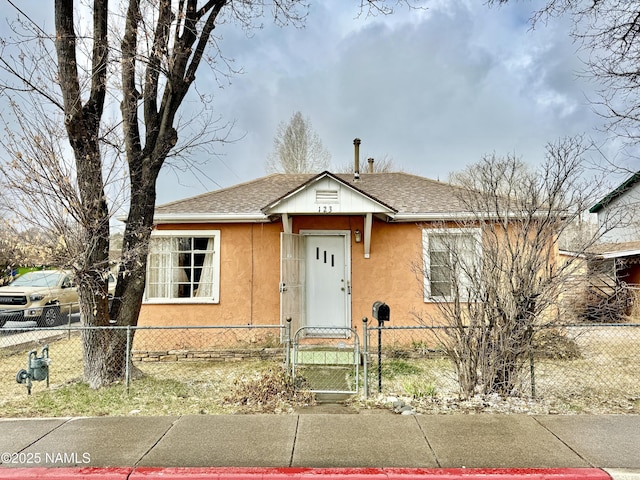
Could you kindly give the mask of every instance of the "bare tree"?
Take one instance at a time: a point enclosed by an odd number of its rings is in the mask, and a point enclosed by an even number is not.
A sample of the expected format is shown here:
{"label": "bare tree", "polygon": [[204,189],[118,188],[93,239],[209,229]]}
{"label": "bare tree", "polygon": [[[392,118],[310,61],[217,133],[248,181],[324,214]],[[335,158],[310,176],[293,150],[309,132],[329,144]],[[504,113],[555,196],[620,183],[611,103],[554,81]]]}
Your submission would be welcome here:
{"label": "bare tree", "polygon": [[[437,305],[438,314],[431,318],[420,314],[420,322],[443,322],[447,326],[440,338],[448,355],[455,365],[462,397],[469,397],[476,393],[509,395],[518,388],[524,364],[528,357],[537,327],[554,324],[563,318],[561,298],[566,279],[575,273],[574,257],[563,263],[558,260],[558,242],[561,235],[597,196],[596,184],[585,180],[582,156],[585,148],[578,139],[567,139],[548,146],[546,162],[534,172],[513,156],[502,158],[489,155],[452,179],[460,187],[455,195],[469,214],[465,220],[424,229],[424,263],[421,268],[425,284],[425,297]],[[591,236],[579,248],[584,252],[596,239]]]}
{"label": "bare tree", "polygon": [[309,119],[302,116],[300,111],[294,113],[288,123],[282,122],[278,126],[273,149],[268,158],[266,168],[268,172],[293,173],[312,173],[324,171],[329,167],[331,156],[324,146],[319,136],[313,128]]}
{"label": "bare tree", "polygon": [[[379,158],[368,157],[365,166],[365,162],[360,161],[360,173],[385,173],[402,171],[401,169],[397,168],[393,158],[385,154],[383,157]],[[353,173],[354,167],[353,163],[348,162],[339,166],[338,165],[336,172],[339,173]]]}
{"label": "bare tree", "polygon": [[[14,27],[19,40],[3,39],[0,66],[9,79],[0,88],[0,93],[18,103],[32,94],[49,108],[45,115],[59,116],[70,151],[56,151],[51,167],[67,158],[72,159],[70,171],[61,177],[68,180],[64,194],[70,194],[72,202],[60,197],[48,176],[39,177],[47,194],[33,197],[32,202],[57,200],[56,207],[72,205],[71,211],[62,211],[66,230],[75,232],[80,252],[73,262],[78,281],[82,315],[87,326],[108,326],[112,321],[121,326],[136,326],[144,292],[149,238],[152,230],[157,176],[168,158],[181,150],[181,145],[194,146],[194,140],[179,142],[181,105],[192,88],[202,62],[208,63],[215,76],[221,59],[213,32],[216,26],[236,24],[249,29],[269,11],[276,23],[301,25],[309,8],[304,0],[286,0],[282,2],[219,0],[204,1],[138,0],[123,1],[124,12],[113,10],[107,0],[76,2],[72,0],[54,0],[55,33],[50,34],[24,16],[11,0],[7,0],[21,15]],[[112,157],[123,156],[127,167],[128,211],[114,302],[110,312],[107,296],[106,272],[109,265],[109,190],[105,181],[105,173],[113,170],[105,161],[107,147]],[[122,378],[125,372],[126,340],[124,334],[106,330],[87,331],[83,338],[84,377],[93,389]],[[384,0],[361,1],[362,9],[370,12],[391,13]],[[36,162],[39,154],[25,155],[18,149],[12,149],[12,161]],[[109,109],[108,98],[120,103],[120,117],[111,124],[108,120],[115,114]],[[202,142],[220,141],[215,129]],[[79,12],[87,14],[80,25]]]}
{"label": "bare tree", "polygon": [[[595,109],[605,120],[607,129],[634,144],[640,142],[640,101],[637,68],[640,61],[640,3],[632,1],[610,0],[547,0],[546,4],[533,15],[532,20],[534,26],[546,22],[553,17],[570,16],[574,22],[570,34],[586,54],[583,58],[587,73],[601,85],[597,99],[592,99]],[[505,4],[510,0],[490,0],[488,4]]]}
{"label": "bare tree", "polygon": [[[22,235],[28,231],[39,231],[44,236],[58,240],[58,246],[47,242],[22,243],[18,248],[31,250],[29,257],[47,258],[46,264],[82,269],[81,264],[84,239],[79,228],[82,217],[81,202],[76,184],[74,163],[65,156],[65,132],[63,119],[59,113],[49,111],[41,104],[36,101],[24,108],[15,102],[9,105],[10,115],[5,112],[1,115],[5,133],[0,140],[0,144],[10,157],[10,161],[0,163],[0,186],[4,194],[6,217],[5,226],[15,238],[26,240],[33,237]],[[25,100],[36,100],[31,97]]]}

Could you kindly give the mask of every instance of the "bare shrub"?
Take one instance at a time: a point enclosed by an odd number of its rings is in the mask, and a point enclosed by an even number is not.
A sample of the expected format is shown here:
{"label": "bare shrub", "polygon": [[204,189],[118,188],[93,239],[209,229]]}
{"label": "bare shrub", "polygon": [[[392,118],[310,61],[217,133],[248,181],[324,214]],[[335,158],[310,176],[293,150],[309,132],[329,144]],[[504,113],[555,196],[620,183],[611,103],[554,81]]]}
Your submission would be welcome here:
{"label": "bare shrub", "polygon": [[562,233],[573,225],[584,209],[596,196],[595,183],[585,184],[584,147],[580,138],[570,138],[548,145],[546,162],[534,171],[513,155],[502,158],[488,156],[453,178],[458,188],[451,191],[468,213],[463,218],[423,226],[423,264],[419,266],[420,278],[424,278],[424,298],[437,306],[437,313],[417,317],[422,323],[443,324],[449,326],[438,335],[447,355],[455,366],[462,399],[476,394],[509,396],[517,393],[527,367],[536,329],[559,324],[566,316],[562,299],[567,290],[567,281],[577,275],[576,262],[596,238],[585,239],[580,251],[563,262],[559,261],[559,239]]}
{"label": "bare shrub", "polygon": [[232,386],[232,391],[229,396],[225,397],[224,402],[240,407],[240,410],[246,412],[278,413],[289,410],[295,406],[305,406],[315,403],[314,395],[303,388],[305,381],[299,377],[293,378],[283,368],[273,367],[265,371],[260,371],[249,377],[245,376],[235,380]]}
{"label": "bare shrub", "polygon": [[537,358],[572,360],[581,358],[581,353],[579,345],[574,339],[570,338],[565,330],[561,328],[542,329],[534,336],[532,344],[535,355]]}

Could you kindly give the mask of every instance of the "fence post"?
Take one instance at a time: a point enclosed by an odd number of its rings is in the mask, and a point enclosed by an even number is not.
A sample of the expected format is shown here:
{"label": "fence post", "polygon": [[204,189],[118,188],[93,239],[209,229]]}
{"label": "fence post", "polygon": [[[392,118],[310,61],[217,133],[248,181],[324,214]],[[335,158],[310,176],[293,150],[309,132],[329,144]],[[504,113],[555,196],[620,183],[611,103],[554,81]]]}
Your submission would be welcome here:
{"label": "fence post", "polygon": [[530,372],[531,394],[531,398],[535,399],[536,395],[535,380],[535,374],[534,351],[534,346],[532,341],[534,334],[534,327],[531,325],[529,325],[527,331],[530,340],[529,343],[529,362]]}
{"label": "fence post", "polygon": [[382,395],[382,334],[383,322],[379,321],[378,330],[378,393]]}
{"label": "fence post", "polygon": [[533,348],[530,348],[529,353],[530,372],[531,390],[531,395],[532,399],[535,399],[536,395],[535,380],[535,374],[534,355]]}
{"label": "fence post", "polygon": [[71,315],[72,303],[71,305],[70,303],[69,310],[67,317],[67,324],[68,338],[66,339],[70,340],[71,338]]}
{"label": "fence post", "polygon": [[368,398],[368,386],[369,382],[368,369],[369,341],[368,322],[368,318],[364,316],[362,320],[363,324],[363,365],[364,385],[363,384],[364,391],[364,399]]}
{"label": "fence post", "polygon": [[126,363],[125,368],[125,377],[126,389],[127,395],[129,392],[130,382],[130,378],[131,374],[130,370],[131,354],[130,356],[131,348],[131,326],[127,324],[126,331],[126,352],[125,359]]}
{"label": "fence post", "polygon": [[292,321],[291,317],[286,317],[285,330],[285,366],[287,373],[290,373],[291,368],[291,360],[290,356],[291,346],[291,321]]}

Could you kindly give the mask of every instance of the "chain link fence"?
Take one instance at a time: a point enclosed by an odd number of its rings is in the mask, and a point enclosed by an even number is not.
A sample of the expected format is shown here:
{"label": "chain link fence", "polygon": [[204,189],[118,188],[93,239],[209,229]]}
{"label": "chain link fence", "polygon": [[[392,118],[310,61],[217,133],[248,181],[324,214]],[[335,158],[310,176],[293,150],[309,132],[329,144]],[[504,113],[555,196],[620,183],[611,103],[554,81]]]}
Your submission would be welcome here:
{"label": "chain link fence", "polygon": [[[572,405],[575,410],[598,405],[640,411],[640,324],[632,323],[609,324],[557,325],[536,329],[532,344],[526,353],[520,356],[520,363],[517,367],[518,381],[510,395],[554,404]],[[423,326],[409,327],[379,326],[366,328],[363,334],[368,340],[368,388],[370,393],[414,397],[457,397],[460,392],[456,368],[446,353],[448,327],[431,327]]]}
{"label": "chain link fence", "polygon": [[[105,367],[116,372],[124,372],[124,378],[119,384],[125,393],[136,379],[145,378],[163,381],[174,381],[188,385],[190,394],[214,399],[223,397],[225,392],[238,378],[255,374],[258,365],[284,366],[288,355],[285,327],[250,325],[243,326],[157,327],[138,326],[134,327],[88,327],[81,324],[79,315],[75,314],[54,327],[21,326],[24,322],[7,323],[0,330],[0,397],[8,398],[25,394],[25,383],[18,383],[20,370],[32,374],[33,361],[46,356],[49,362],[47,385],[52,391],[83,382],[88,369],[93,367],[91,358],[118,347],[123,354],[111,356],[115,360]],[[32,388],[34,393],[44,390],[46,386],[35,379]],[[89,352],[87,346],[89,337],[95,348]]]}
{"label": "chain link fence", "polygon": [[[312,385],[301,380],[295,386],[314,390],[362,393],[359,397],[399,396],[436,399],[455,398],[460,391],[455,367],[445,353],[446,327],[365,327],[358,337],[358,329],[335,332],[331,335],[308,332],[296,339],[296,332],[290,332],[288,326],[118,327],[91,328],[83,326],[77,313],[59,319],[59,325],[50,328],[6,326],[0,329],[0,397],[26,396],[25,386],[15,381],[19,371],[29,369],[32,356],[41,357],[46,345],[51,363],[49,370],[49,390],[59,390],[84,381],[87,356],[83,346],[83,336],[98,335],[106,348],[125,343],[126,376],[120,385],[124,393],[140,378],[151,378],[188,385],[190,395],[213,403],[224,397],[238,378],[253,375],[265,364],[280,370],[285,366],[286,371],[301,379],[311,375]],[[542,402],[553,402],[575,406],[576,411],[589,410],[580,406],[599,405],[611,407],[612,411],[640,411],[640,323],[613,324],[564,325],[535,331],[534,345],[518,366],[518,383],[511,396]],[[45,384],[36,380],[33,384],[34,393],[45,391]]]}

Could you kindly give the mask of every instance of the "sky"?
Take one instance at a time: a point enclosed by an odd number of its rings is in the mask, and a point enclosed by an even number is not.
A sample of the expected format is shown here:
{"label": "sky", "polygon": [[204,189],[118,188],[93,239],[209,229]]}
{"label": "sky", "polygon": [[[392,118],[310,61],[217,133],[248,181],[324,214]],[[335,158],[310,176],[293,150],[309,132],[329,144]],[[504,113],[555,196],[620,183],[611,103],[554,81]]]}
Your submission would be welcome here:
{"label": "sky", "polygon": [[545,145],[562,137],[582,134],[596,141],[602,150],[594,155],[604,155],[613,161],[620,155],[618,142],[609,140],[601,130],[603,119],[593,111],[590,99],[597,99],[595,83],[583,77],[577,47],[569,36],[569,20],[555,20],[532,29],[529,20],[538,2],[513,2],[503,7],[488,7],[483,1],[439,0],[426,2],[427,9],[411,11],[401,5],[393,15],[372,17],[358,16],[358,1],[332,0],[312,3],[305,28],[278,27],[265,20],[264,27],[248,34],[230,24],[218,28],[220,49],[243,71],[221,88],[200,72],[197,87],[213,93],[214,107],[226,121],[235,121],[232,136],[243,137],[235,142],[217,146],[216,153],[197,175],[168,170],[160,178],[158,199],[163,203],[264,176],[266,159],[272,148],[277,126],[299,110],[307,118],[332,156],[333,167],[353,163],[353,138],[361,138],[361,158],[390,158],[397,169],[446,182],[451,172],[462,170],[488,154],[515,154],[532,165],[543,160]]}
{"label": "sky", "polygon": [[[219,25],[214,32],[223,56],[232,60],[233,69],[242,72],[229,77],[215,76],[207,64],[200,67],[195,88],[184,104],[185,119],[201,94],[209,98],[215,116],[234,125],[226,142],[192,154],[198,169],[164,168],[158,182],[158,204],[165,203],[240,183],[265,175],[265,166],[279,122],[286,122],[298,110],[308,119],[331,155],[334,169],[353,163],[353,138],[361,138],[361,166],[368,157],[391,160],[396,168],[409,173],[446,181],[452,172],[461,171],[487,154],[516,155],[532,165],[543,161],[546,144],[565,136],[582,134],[594,140],[602,148],[592,154],[617,162],[621,156],[619,142],[602,133],[603,119],[594,112],[590,100],[596,100],[597,85],[579,74],[583,69],[576,47],[569,36],[569,19],[555,20],[532,29],[529,19],[541,0],[513,1],[502,7],[490,7],[482,0],[417,0],[427,8],[412,11],[400,4],[392,15],[376,16],[359,15],[359,0],[313,0],[304,28],[275,26],[266,15],[262,28],[247,32],[232,22]],[[622,158],[634,170],[640,169],[638,160]]]}

